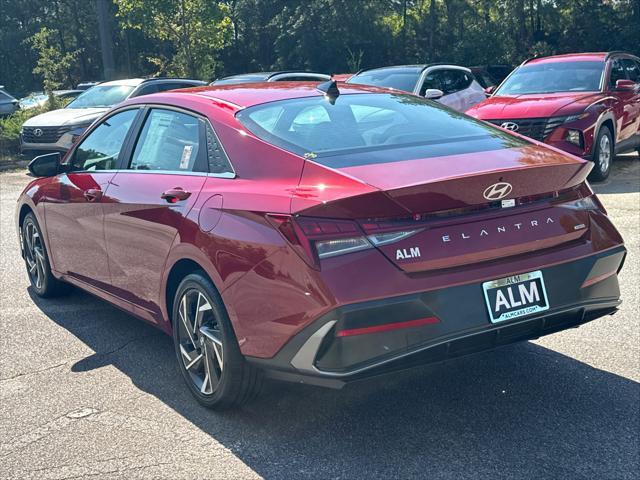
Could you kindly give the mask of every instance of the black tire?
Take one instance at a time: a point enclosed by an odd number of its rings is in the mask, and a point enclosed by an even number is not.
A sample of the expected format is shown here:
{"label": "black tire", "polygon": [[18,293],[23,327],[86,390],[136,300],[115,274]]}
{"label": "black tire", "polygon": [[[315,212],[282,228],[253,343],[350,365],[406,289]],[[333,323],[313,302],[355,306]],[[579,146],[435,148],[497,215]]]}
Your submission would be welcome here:
{"label": "black tire", "polygon": [[603,181],[607,179],[611,171],[611,167],[615,154],[615,145],[613,140],[613,136],[608,126],[603,126],[599,131],[595,141],[593,152],[593,160],[594,166],[589,175],[589,180],[594,181]]}
{"label": "black tire", "polygon": [[[175,294],[172,312],[172,318],[174,345],[179,369],[190,390],[199,403],[208,408],[219,410],[237,407],[253,399],[260,391],[263,377],[259,370],[247,362],[241,352],[224,304],[216,288],[203,272],[196,272],[185,277],[181,282]],[[182,321],[186,316],[187,322]]]}
{"label": "black tire", "polygon": [[21,227],[21,232],[24,258],[28,276],[33,290],[39,297],[48,298],[59,296],[67,293],[70,289],[70,285],[55,278],[52,274],[48,254],[42,233],[38,223],[33,213],[28,213],[23,220]]}

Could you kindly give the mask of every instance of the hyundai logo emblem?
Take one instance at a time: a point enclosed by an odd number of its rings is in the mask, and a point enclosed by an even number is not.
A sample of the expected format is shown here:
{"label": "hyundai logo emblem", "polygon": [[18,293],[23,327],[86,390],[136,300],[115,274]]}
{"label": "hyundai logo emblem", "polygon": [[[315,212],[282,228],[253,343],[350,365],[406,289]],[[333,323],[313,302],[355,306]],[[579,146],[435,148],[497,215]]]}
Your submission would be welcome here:
{"label": "hyundai logo emblem", "polygon": [[484,198],[488,200],[493,201],[499,200],[507,196],[511,193],[512,189],[512,184],[505,182],[500,182],[492,185],[486,188],[483,193]]}
{"label": "hyundai logo emblem", "polygon": [[34,136],[39,137],[41,137],[43,134],[43,130],[40,128],[35,128],[33,132]]}
{"label": "hyundai logo emblem", "polygon": [[519,127],[517,123],[511,122],[505,122],[501,124],[502,129],[503,128],[512,131],[518,131]]}

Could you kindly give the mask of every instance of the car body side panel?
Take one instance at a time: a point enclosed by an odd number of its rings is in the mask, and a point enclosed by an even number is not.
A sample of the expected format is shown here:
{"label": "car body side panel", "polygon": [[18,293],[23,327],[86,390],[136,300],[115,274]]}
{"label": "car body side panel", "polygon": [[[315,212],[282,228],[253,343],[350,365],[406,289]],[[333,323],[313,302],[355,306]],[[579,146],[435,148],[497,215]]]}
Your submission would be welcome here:
{"label": "car body side panel", "polygon": [[85,192],[92,190],[105,192],[115,172],[106,170],[105,172],[82,172],[61,174],[51,178],[42,186],[45,206],[46,229],[49,242],[49,254],[54,269],[63,274],[73,276],[85,282],[97,285],[108,285],[110,280],[103,226],[103,205],[99,198],[90,202],[85,196]]}
{"label": "car body side panel", "polygon": [[[115,175],[104,199],[105,218],[104,222],[111,277],[111,292],[149,312],[149,320],[154,321],[158,316],[163,298],[158,298],[158,287],[161,283],[165,262],[176,237],[183,227],[184,219],[197,200],[206,177],[198,175],[180,175],[145,172],[137,172],[122,170]],[[160,197],[163,192],[178,187],[192,193],[186,200],[170,203]]]}

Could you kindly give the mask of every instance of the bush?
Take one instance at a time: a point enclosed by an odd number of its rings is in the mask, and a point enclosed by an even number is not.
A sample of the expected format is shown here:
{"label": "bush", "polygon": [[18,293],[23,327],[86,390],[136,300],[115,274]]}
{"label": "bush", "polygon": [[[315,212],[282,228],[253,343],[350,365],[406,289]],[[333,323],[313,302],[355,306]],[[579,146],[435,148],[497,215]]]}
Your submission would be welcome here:
{"label": "bush", "polygon": [[[19,147],[19,138],[22,125],[30,118],[53,109],[48,100],[43,106],[26,109],[20,109],[11,115],[5,118],[0,118],[0,154],[13,154],[18,153]],[[63,108],[70,102],[70,98],[62,100],[58,99],[55,104],[55,108]]]}
{"label": "bush", "polygon": [[22,125],[27,119],[45,112],[49,109],[45,106],[43,107],[36,107],[24,110],[21,109],[9,116],[0,120],[0,140],[10,142],[18,140]]}

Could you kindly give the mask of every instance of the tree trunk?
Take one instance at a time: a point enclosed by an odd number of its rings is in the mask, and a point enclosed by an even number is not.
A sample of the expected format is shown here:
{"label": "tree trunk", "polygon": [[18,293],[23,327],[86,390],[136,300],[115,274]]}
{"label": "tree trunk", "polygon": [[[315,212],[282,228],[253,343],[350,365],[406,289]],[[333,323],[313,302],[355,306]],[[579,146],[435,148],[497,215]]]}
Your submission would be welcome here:
{"label": "tree trunk", "polygon": [[100,40],[102,59],[104,80],[111,80],[115,77],[115,72],[113,52],[113,43],[111,23],[110,0],[96,0],[96,9]]}
{"label": "tree trunk", "polygon": [[526,38],[526,25],[525,4],[524,0],[517,0],[516,3],[517,34],[517,40],[516,51],[522,56],[526,50],[525,40]]}
{"label": "tree trunk", "polygon": [[428,58],[430,61],[433,57],[434,49],[435,31],[437,23],[437,13],[435,0],[431,0],[429,10],[429,24],[430,22],[429,31],[429,49]]}

